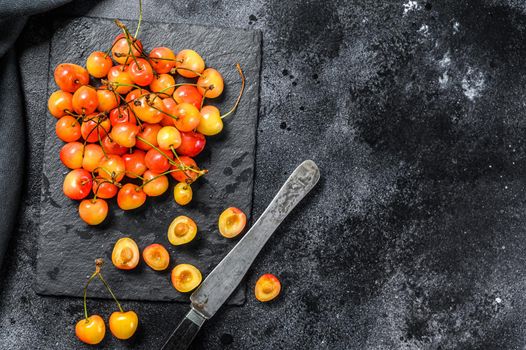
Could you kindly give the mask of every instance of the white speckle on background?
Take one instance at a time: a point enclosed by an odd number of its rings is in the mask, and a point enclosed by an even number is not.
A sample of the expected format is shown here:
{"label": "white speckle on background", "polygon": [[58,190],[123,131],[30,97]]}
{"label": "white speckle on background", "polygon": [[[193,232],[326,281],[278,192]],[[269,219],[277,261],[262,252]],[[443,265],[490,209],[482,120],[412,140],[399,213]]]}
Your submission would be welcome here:
{"label": "white speckle on background", "polygon": [[447,72],[444,72],[441,77],[438,78],[439,84],[441,88],[445,88],[448,84],[449,80],[449,76],[448,76]]}
{"label": "white speckle on background", "polygon": [[451,61],[451,58],[450,53],[448,50],[444,55],[443,57],[439,62],[440,67],[445,68],[446,68],[450,65]]}
{"label": "white speckle on background", "polygon": [[403,4],[404,9],[403,14],[405,17],[409,11],[411,11],[419,9],[419,6],[417,2],[415,1],[409,0],[408,2]]}
{"label": "white speckle on background", "polygon": [[495,300],[497,304],[498,302],[500,304],[502,301],[503,300],[499,297],[498,296]]}
{"label": "white speckle on background", "polygon": [[469,100],[474,101],[481,93],[485,85],[485,81],[484,76],[482,72],[476,72],[470,67],[465,75],[462,80],[461,84],[464,94]]}
{"label": "white speckle on background", "polygon": [[427,36],[429,33],[429,29],[428,25],[424,24],[423,24],[418,31],[421,34],[425,36]]}
{"label": "white speckle on background", "polygon": [[456,20],[453,24],[453,31],[454,33],[458,33],[460,30],[460,23],[457,21]]}

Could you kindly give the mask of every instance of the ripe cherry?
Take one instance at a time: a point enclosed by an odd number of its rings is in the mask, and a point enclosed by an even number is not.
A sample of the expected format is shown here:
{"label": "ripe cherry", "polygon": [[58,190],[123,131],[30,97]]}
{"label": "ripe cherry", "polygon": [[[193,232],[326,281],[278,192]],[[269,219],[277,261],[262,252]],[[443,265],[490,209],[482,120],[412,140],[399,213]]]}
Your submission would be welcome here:
{"label": "ripe cherry", "polygon": [[169,181],[167,175],[161,175],[150,170],[147,170],[143,175],[143,191],[149,196],[159,196],[167,191],[169,185]]}
{"label": "ripe cherry", "polygon": [[132,90],[133,86],[132,87],[133,82],[130,74],[124,66],[120,65],[112,67],[109,71],[107,78],[109,83],[116,92],[120,94],[125,94]]}
{"label": "ripe cherry", "polygon": [[67,63],[64,63],[57,66],[54,72],[54,78],[56,83],[60,88],[62,90],[68,92],[74,92],[82,86],[89,84],[89,76],[88,71],[79,65]]}
{"label": "ripe cherry", "polygon": [[136,124],[136,119],[134,115],[127,106],[119,106],[118,108],[114,108],[109,114],[111,125],[114,126],[117,124],[122,123],[127,123]]}
{"label": "ripe cherry", "polygon": [[198,109],[194,105],[187,103],[182,103],[177,105],[175,109],[174,117],[177,117],[174,120],[174,124],[177,129],[183,132],[188,132],[194,130],[198,126],[200,122],[201,116]]}
{"label": "ripe cherry", "polygon": [[60,139],[65,142],[70,142],[75,141],[79,139],[81,135],[81,126],[75,118],[69,115],[65,115],[58,120],[55,127],[56,133],[59,138]]}
{"label": "ripe cherry", "polygon": [[[177,169],[180,171],[174,171],[170,173],[171,175],[176,181],[181,182],[190,183],[194,182],[198,175],[199,168],[196,163],[193,159],[187,156],[180,156],[174,160],[176,164],[171,167],[172,171]],[[186,168],[191,168],[197,171],[189,170]]]}
{"label": "ripe cherry", "polygon": [[174,100],[179,104],[184,102],[189,103],[193,105],[198,109],[200,109],[203,97],[202,95],[196,87],[191,85],[184,85],[179,87],[174,91],[173,96]]}
{"label": "ripe cherry", "polygon": [[82,167],[84,147],[83,143],[77,142],[69,142],[62,147],[60,153],[60,158],[63,164],[67,167],[71,169],[77,169]]}
{"label": "ripe cherry", "polygon": [[120,102],[120,96],[115,92],[110,90],[104,85],[97,89],[97,97],[99,103],[97,109],[101,112],[109,112],[114,109],[118,107]]}
{"label": "ripe cherry", "polygon": [[102,139],[109,134],[111,128],[111,124],[109,120],[105,115],[101,114],[92,114],[85,117],[82,123],[81,128],[81,134],[85,141],[90,142],[96,142]]}
{"label": "ripe cherry", "polygon": [[163,118],[163,104],[162,99],[154,94],[150,94],[136,98],[132,104],[132,109],[136,117],[143,121],[147,123],[159,123]]}
{"label": "ripe cherry", "polygon": [[211,68],[206,68],[203,72],[197,81],[198,89],[201,94],[208,98],[215,98],[221,95],[223,91],[224,87],[224,83],[222,75],[215,69]]}
{"label": "ripe cherry", "polygon": [[153,68],[157,73],[161,74],[165,73],[169,73],[171,69],[175,66],[175,60],[176,58],[174,52],[170,49],[166,47],[157,47],[152,49],[149,55],[150,61]]}
{"label": "ripe cherry", "polygon": [[[115,61],[122,65],[126,64],[130,64],[134,60],[132,56],[138,57],[142,54],[142,44],[140,40],[132,37],[127,37],[122,33],[115,38],[112,48],[112,56]],[[131,45],[131,52],[130,49],[130,43]]]}
{"label": "ripe cherry", "polygon": [[181,143],[181,136],[179,131],[175,127],[171,126],[163,126],[159,131],[157,135],[157,142],[160,149],[169,151],[173,148],[178,148]]}
{"label": "ripe cherry", "polygon": [[103,150],[100,145],[96,144],[86,144],[84,151],[84,156],[82,162],[82,168],[90,172],[94,171],[97,166],[99,165],[100,161],[104,156]]}
{"label": "ripe cherry", "polygon": [[96,109],[99,103],[97,93],[95,89],[87,86],[81,86],[73,95],[72,100],[72,104],[74,111],[78,114],[82,114],[87,115],[93,113]]}
{"label": "ripe cherry", "polygon": [[104,221],[108,214],[108,204],[104,199],[98,198],[96,199],[86,199],[82,200],[79,206],[79,215],[83,221],[90,225],[98,225]]}
{"label": "ripe cherry", "polygon": [[170,161],[173,157],[172,152],[160,152],[152,148],[146,153],[145,158],[145,163],[148,168],[154,172],[158,173],[162,173],[170,169]]}
{"label": "ripe cherry", "polygon": [[135,100],[142,96],[150,94],[151,93],[147,90],[140,88],[142,89],[134,89],[129,92],[126,96],[125,101],[129,103],[131,103]]}
{"label": "ripe cherry", "polygon": [[102,138],[101,145],[104,151],[108,154],[118,155],[121,156],[127,153],[128,152],[128,148],[118,144],[108,135]]}
{"label": "ripe cherry", "polygon": [[119,339],[124,340],[131,338],[135,334],[138,324],[138,318],[137,314],[133,311],[126,311],[128,312],[120,311],[116,311],[111,314],[109,320],[109,327],[111,332],[115,337]]}
{"label": "ripe cherry", "polygon": [[147,196],[141,188],[137,185],[130,183],[126,183],[128,184],[123,185],[119,191],[117,197],[117,202],[119,207],[124,210],[130,210],[135,209],[141,206],[145,203]]}
{"label": "ripe cherry", "polygon": [[160,123],[163,126],[173,126],[175,118],[174,115],[177,105],[177,104],[173,98],[166,98],[164,99],[163,100],[163,118]]}
{"label": "ripe cherry", "polygon": [[113,198],[117,193],[118,191],[118,187],[114,184],[105,179],[98,177],[94,179],[93,180],[93,184],[92,188],[93,192],[97,197],[107,199]]}
{"label": "ripe cherry", "polygon": [[[137,140],[136,147],[146,151],[152,148],[150,144],[153,144],[154,146],[158,146],[157,141],[157,135],[162,126],[156,124],[142,123],[142,127],[137,136]],[[142,141],[143,138],[146,142]]]}
{"label": "ripe cherry", "polygon": [[199,75],[203,71],[205,67],[205,63],[203,59],[195,50],[186,49],[179,52],[176,57],[176,65],[177,73],[184,77],[189,78],[193,78]]}
{"label": "ripe cherry", "polygon": [[96,51],[91,53],[86,62],[86,67],[89,74],[96,78],[102,78],[107,76],[109,69],[114,65],[110,57],[106,55],[106,53],[100,51]]}
{"label": "ripe cherry", "polygon": [[153,74],[153,70],[150,64],[145,59],[141,58],[137,58],[130,63],[128,67],[128,71],[134,83],[140,86],[148,86],[152,82],[154,78]]}
{"label": "ripe cherry", "polygon": [[197,131],[207,136],[212,136],[217,134],[221,132],[223,128],[223,122],[218,108],[214,106],[208,105],[210,106],[203,106],[200,112],[201,118],[199,125],[197,127]]}
{"label": "ripe cherry", "polygon": [[110,155],[102,158],[99,165],[97,170],[99,177],[106,179],[106,180],[120,182],[125,175],[125,165],[124,161],[120,156],[116,155]]}
{"label": "ripe cherry", "polygon": [[113,141],[120,145],[124,147],[130,148],[136,145],[136,137],[140,129],[137,125],[130,123],[120,123],[115,125],[112,129],[111,134]]}
{"label": "ripe cherry", "polygon": [[190,184],[188,184],[185,182],[180,182],[175,186],[174,187],[174,196],[175,202],[182,206],[186,205],[191,202],[193,196],[193,192]]}
{"label": "ripe cherry", "polygon": [[159,94],[160,97],[164,98],[172,96],[175,90],[175,80],[172,75],[168,74],[160,74],[151,81],[150,86],[150,90]]}
{"label": "ripe cherry", "polygon": [[190,157],[194,157],[198,155],[204,149],[206,142],[205,137],[201,133],[190,131],[192,132],[181,132],[181,144],[176,150],[178,154],[185,155]]}
{"label": "ripe cherry", "polygon": [[64,179],[63,186],[63,192],[68,198],[76,200],[80,200],[88,196],[91,190],[92,186],[92,178],[91,173],[83,169],[74,169],[68,173]]}
{"label": "ripe cherry", "polygon": [[75,333],[79,340],[87,344],[93,345],[98,344],[102,341],[105,335],[106,329],[104,321],[101,316],[97,315],[92,315],[78,321],[75,328]]}
{"label": "ripe cherry", "polygon": [[142,175],[147,169],[145,162],[145,152],[141,150],[137,149],[132,152],[133,153],[128,153],[122,156],[125,163],[126,176],[130,178],[136,178]]}
{"label": "ripe cherry", "polygon": [[72,100],[72,94],[61,90],[59,90],[52,93],[49,98],[48,103],[48,108],[50,112],[54,117],[59,118],[65,115],[67,111],[73,111]]}

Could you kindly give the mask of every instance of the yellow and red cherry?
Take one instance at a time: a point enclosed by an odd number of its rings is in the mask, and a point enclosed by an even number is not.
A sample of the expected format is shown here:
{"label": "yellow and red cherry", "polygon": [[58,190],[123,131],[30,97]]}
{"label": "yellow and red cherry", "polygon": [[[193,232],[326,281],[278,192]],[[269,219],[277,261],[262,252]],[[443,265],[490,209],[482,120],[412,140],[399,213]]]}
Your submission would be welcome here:
{"label": "yellow and red cherry", "polygon": [[136,142],[136,137],[140,130],[138,126],[134,124],[130,123],[120,123],[113,126],[111,132],[111,136],[114,142],[124,147],[130,148],[135,146]]}
{"label": "yellow and red cherry", "polygon": [[82,200],[79,206],[79,214],[82,220],[89,225],[98,225],[103,222],[106,218],[108,214],[108,204],[104,199],[100,198],[94,199],[86,199]]}
{"label": "yellow and red cherry", "polygon": [[82,167],[84,149],[84,145],[79,142],[69,142],[62,147],[59,155],[62,162],[65,166],[71,169],[77,169]]}
{"label": "yellow and red cherry", "polygon": [[177,106],[177,104],[174,99],[169,97],[170,98],[164,98],[163,101],[163,118],[160,123],[163,126],[173,126],[175,117],[174,116],[175,110]]}
{"label": "yellow and red cherry", "polygon": [[78,321],[75,327],[75,333],[79,340],[87,344],[91,345],[95,345],[100,343],[103,339],[105,335],[106,329],[104,321],[101,316],[97,315],[91,315],[86,319],[82,319]]}
{"label": "yellow and red cherry", "polygon": [[113,181],[120,182],[125,175],[125,164],[123,159],[118,155],[111,154],[102,158],[99,165],[97,170],[98,176],[109,181]]}
{"label": "yellow and red cherry", "polygon": [[186,49],[179,52],[176,57],[176,65],[177,73],[184,77],[189,78],[193,78],[197,76],[202,73],[205,67],[205,63],[203,59],[195,50]]}
{"label": "yellow and red cherry", "polygon": [[165,98],[169,97],[173,94],[175,89],[174,84],[175,86],[175,80],[172,75],[168,74],[159,74],[158,76],[153,78],[152,82],[150,84],[150,90],[155,93],[158,93],[159,97]]}
{"label": "yellow and red cherry", "polygon": [[143,175],[147,168],[145,162],[145,152],[141,150],[137,149],[132,152],[133,153],[128,153],[122,156],[125,163],[126,176],[130,178],[136,178]]}
{"label": "yellow and red cherry", "polygon": [[173,126],[163,126],[159,131],[157,135],[157,142],[160,149],[169,151],[173,148],[179,147],[181,143],[181,136],[179,131]]}
{"label": "yellow and red cherry", "polygon": [[119,207],[123,210],[130,210],[138,208],[144,204],[146,200],[147,196],[141,188],[137,185],[131,183],[127,183],[121,187],[117,195],[117,203]]}
{"label": "yellow and red cherry", "polygon": [[189,132],[181,132],[181,144],[176,150],[178,154],[193,157],[197,156],[205,148],[206,140],[203,134],[196,132],[191,131]]}
{"label": "yellow and red cherry", "polygon": [[128,71],[131,77],[133,82],[137,85],[142,86],[147,86],[151,84],[154,78],[153,70],[150,64],[145,59],[141,58],[137,58],[130,63],[128,67]]}
{"label": "yellow and red cherry", "polygon": [[87,144],[84,149],[84,156],[82,160],[82,168],[90,172],[94,171],[99,165],[101,160],[105,156],[101,146],[97,144]]}
{"label": "yellow and red cherry", "polygon": [[151,94],[150,93],[149,91],[141,88],[137,88],[132,90],[126,95],[125,101],[129,103],[131,103],[135,100],[142,96],[147,95]]}
{"label": "yellow and red cherry", "polygon": [[56,83],[62,91],[73,93],[82,86],[89,84],[89,76],[88,71],[79,65],[67,63],[64,63],[57,66],[54,72],[54,78]]}
{"label": "yellow and red cherry", "polygon": [[159,196],[166,192],[169,186],[169,181],[166,175],[159,174],[154,172],[150,170],[146,170],[143,175],[143,190],[147,195],[152,197]]}
{"label": "yellow and red cherry", "polygon": [[189,292],[193,290],[198,287],[202,280],[202,275],[200,271],[194,266],[190,264],[179,264],[172,269],[171,278],[172,284],[177,291],[184,293]]}
{"label": "yellow and red cherry", "polygon": [[166,152],[157,150],[152,148],[146,152],[145,159],[145,163],[148,168],[149,169],[156,173],[162,173],[170,169],[170,162],[173,158],[172,152]]}
{"label": "yellow and red cherry", "polygon": [[98,98],[97,92],[94,88],[87,86],[82,86],[77,89],[73,95],[72,100],[72,105],[73,109],[77,114],[81,114],[86,115],[93,113],[97,108],[99,103]]}
{"label": "yellow and red cherry", "polygon": [[111,51],[113,59],[118,63],[122,65],[129,64],[135,59],[132,57],[137,57],[141,56],[143,47],[141,41],[137,39],[130,36],[128,38],[122,33],[115,38]]}
{"label": "yellow and red cherry", "polygon": [[120,102],[120,96],[115,92],[110,90],[104,85],[97,89],[96,94],[97,92],[98,103],[97,110],[101,112],[109,112],[114,109],[118,107]]}
{"label": "yellow and red cherry", "polygon": [[200,122],[201,116],[198,109],[192,104],[183,102],[175,107],[174,115],[176,119],[174,119],[174,124],[177,129],[183,132],[188,132],[194,130],[198,126]]}
{"label": "yellow and red cherry", "polygon": [[136,124],[136,119],[134,115],[130,111],[129,107],[127,106],[120,106],[110,111],[109,116],[112,127],[113,126],[120,123],[127,123]]}
{"label": "yellow and red cherry", "polygon": [[71,199],[75,200],[79,200],[83,199],[88,196],[91,191],[92,185],[92,177],[91,173],[83,169],[74,169],[69,172],[64,179],[63,186],[63,191],[66,196]]}
{"label": "yellow and red cherry", "polygon": [[144,248],[143,253],[143,258],[146,264],[151,268],[156,271],[162,271],[168,268],[170,260],[170,256],[168,252],[164,246],[160,244],[154,243]]}
{"label": "yellow and red cherry", "polygon": [[139,248],[134,240],[128,237],[124,237],[119,239],[115,244],[112,253],[112,262],[117,269],[128,270],[134,269],[138,265],[140,258]]}
{"label": "yellow and red cherry", "polygon": [[193,196],[193,192],[190,184],[189,184],[185,182],[180,182],[174,186],[174,198],[175,202],[182,206],[186,205],[191,202]]}
{"label": "yellow and red cherry", "polygon": [[201,121],[197,127],[197,131],[207,136],[211,136],[219,134],[223,128],[223,122],[218,108],[214,106],[208,105],[203,107],[200,112],[201,116]]}
{"label": "yellow and red cherry", "polygon": [[188,243],[194,239],[196,235],[197,231],[197,226],[195,222],[190,218],[186,216],[177,216],[171,223],[168,229],[167,235],[169,242],[173,245],[180,245]]}
{"label": "yellow and red cherry", "polygon": [[201,75],[197,81],[197,88],[201,94],[208,98],[215,98],[221,95],[223,91],[224,87],[224,83],[222,75],[215,69],[211,68],[208,68],[203,71]]}
{"label": "yellow and red cherry", "polygon": [[105,179],[97,177],[97,178],[93,179],[93,183],[92,190],[95,195],[100,198],[107,199],[114,198],[118,191],[118,187],[114,184]]}
{"label": "yellow and red cherry", "polygon": [[91,114],[83,118],[82,126],[80,126],[81,135],[86,142],[97,142],[109,134],[111,127],[111,123],[107,117],[103,115]]}
{"label": "yellow and red cherry", "polygon": [[115,91],[120,94],[125,94],[132,90],[133,86],[132,87],[133,82],[130,74],[126,68],[121,65],[113,66],[109,71],[107,77],[108,81],[112,86]]}
{"label": "yellow and red cherry", "polygon": [[48,100],[48,110],[54,117],[59,118],[65,115],[67,111],[73,111],[72,100],[72,94],[61,90],[57,90],[51,94]]}
{"label": "yellow and red cherry", "polygon": [[[137,137],[136,147],[142,150],[147,151],[153,147],[150,145],[158,146],[157,141],[157,135],[159,131],[162,127],[158,124],[143,123],[141,129],[138,134]],[[142,140],[143,139],[147,142],[143,142]]]}
{"label": "yellow and red cherry", "polygon": [[58,138],[65,142],[70,142],[77,141],[81,136],[81,126],[77,120],[73,116],[66,115],[57,120],[55,130]]}
{"label": "yellow and red cherry", "polygon": [[278,278],[272,274],[263,274],[257,281],[255,287],[255,295],[256,299],[262,302],[267,302],[272,300],[276,298],[279,294],[281,290],[281,284]]}
{"label": "yellow and red cherry", "polygon": [[137,314],[133,311],[122,312],[120,311],[116,311],[111,314],[109,320],[109,327],[112,334],[117,338],[121,340],[125,340],[131,338],[135,333],[137,329],[138,325],[138,318]]}
{"label": "yellow and red cherry", "polygon": [[193,105],[198,109],[200,109],[203,97],[202,95],[196,87],[191,85],[185,85],[177,87],[173,94],[174,99],[178,104],[183,103],[189,103]]}
{"label": "yellow and red cherry", "polygon": [[145,122],[154,124],[160,122],[163,118],[163,103],[161,98],[154,94],[149,94],[136,98],[132,104],[132,109],[136,117]]}
{"label": "yellow and red cherry", "polygon": [[[176,164],[172,166],[171,170],[175,170],[177,169],[180,171],[174,171],[170,173],[171,175],[176,181],[181,182],[190,183],[194,182],[198,175],[199,167],[198,167],[196,162],[191,158],[187,156],[180,156],[174,161]],[[191,168],[197,171],[194,171],[190,170],[186,168]]]}
{"label": "yellow and red cherry", "polygon": [[103,52],[99,51],[95,51],[90,54],[86,62],[86,68],[90,75],[96,78],[102,78],[107,76],[109,70],[113,65],[111,58]]}
{"label": "yellow and red cherry", "polygon": [[160,74],[169,73],[175,65],[176,56],[172,50],[166,47],[156,47],[151,50],[149,56],[151,64],[153,68],[156,72]]}
{"label": "yellow and red cherry", "polygon": [[117,143],[109,136],[104,136],[101,141],[101,146],[106,153],[106,154],[115,155],[121,156],[127,153],[129,149],[126,147],[122,146]]}
{"label": "yellow and red cherry", "polygon": [[221,214],[218,221],[218,225],[220,234],[224,237],[229,238],[233,238],[239,235],[244,229],[246,225],[247,219],[245,214],[239,209],[234,207],[231,207],[224,210]]}

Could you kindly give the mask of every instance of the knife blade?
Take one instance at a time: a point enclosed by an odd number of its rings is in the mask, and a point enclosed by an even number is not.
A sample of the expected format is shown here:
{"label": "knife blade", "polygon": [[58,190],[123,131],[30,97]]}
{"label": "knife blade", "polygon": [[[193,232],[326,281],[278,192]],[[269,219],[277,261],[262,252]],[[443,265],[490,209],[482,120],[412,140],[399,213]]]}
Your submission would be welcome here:
{"label": "knife blade", "polygon": [[295,169],[263,213],[250,229],[236,245],[223,259],[206,278],[190,297],[191,303],[191,310],[167,339],[161,350],[186,350],[205,321],[213,316],[233,292],[236,288],[267,241],[275,230],[292,210],[316,184],[320,177],[319,169],[313,161],[307,159]]}

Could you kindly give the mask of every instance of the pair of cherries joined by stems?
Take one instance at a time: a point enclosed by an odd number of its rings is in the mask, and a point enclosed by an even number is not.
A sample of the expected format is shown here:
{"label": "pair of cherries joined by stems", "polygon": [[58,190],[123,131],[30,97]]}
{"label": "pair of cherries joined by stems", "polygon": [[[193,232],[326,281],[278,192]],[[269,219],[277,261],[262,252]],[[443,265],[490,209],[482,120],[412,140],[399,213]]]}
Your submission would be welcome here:
{"label": "pair of cherries joined by stems", "polygon": [[[144,204],[149,196],[160,196],[169,189],[169,175],[177,181],[173,191],[174,200],[181,206],[191,202],[193,195],[191,184],[207,173],[207,169],[200,169],[193,158],[202,152],[206,144],[206,136],[214,136],[223,130],[223,118],[233,113],[239,104],[244,88],[244,76],[239,64],[235,65],[241,77],[241,86],[238,98],[230,111],[222,115],[217,107],[204,104],[206,99],[212,99],[220,96],[224,89],[224,82],[221,74],[214,68],[206,67],[204,60],[197,52],[187,49],[175,53],[167,47],[155,47],[148,55],[136,33],[133,37],[120,21],[115,21],[122,32],[117,36],[108,52],[97,51],[90,54],[86,62],[86,68],[70,63],[64,63],[57,66],[54,73],[55,81],[60,89],[52,93],[48,101],[48,107],[51,114],[58,119],[56,125],[56,134],[65,143],[60,152],[60,158],[63,164],[72,170],[64,178],[63,191],[68,198],[81,201],[78,214],[88,224],[97,225],[103,222],[109,213],[107,199],[117,197],[117,205],[124,210],[136,209]],[[97,88],[90,85],[90,77],[100,79],[101,86]],[[178,76],[189,79],[196,79],[195,83],[187,82],[175,83]],[[122,182],[125,178],[133,180],[127,183]],[[91,192],[94,196],[87,200]]]}

